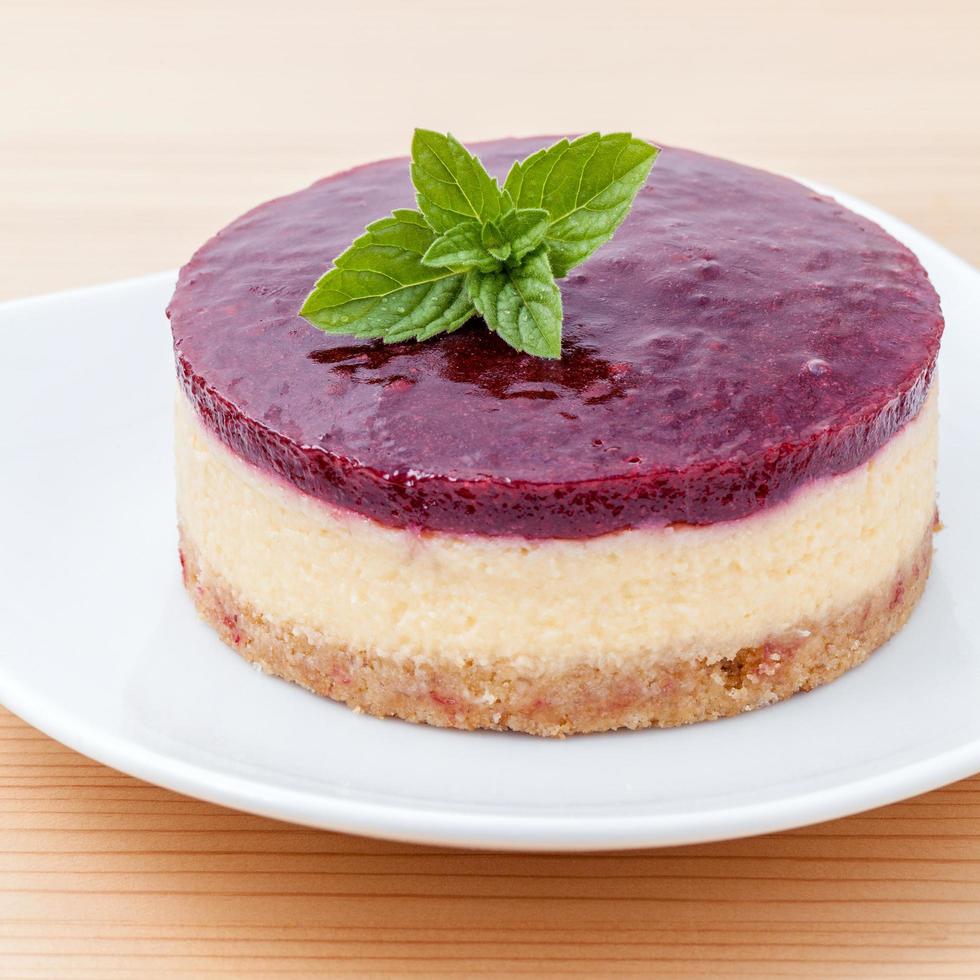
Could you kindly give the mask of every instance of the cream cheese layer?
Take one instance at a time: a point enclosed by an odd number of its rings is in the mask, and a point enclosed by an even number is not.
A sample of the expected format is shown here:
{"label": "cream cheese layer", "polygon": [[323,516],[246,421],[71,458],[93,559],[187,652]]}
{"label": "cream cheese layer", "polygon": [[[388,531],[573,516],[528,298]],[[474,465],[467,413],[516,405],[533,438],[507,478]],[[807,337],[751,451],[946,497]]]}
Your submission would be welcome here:
{"label": "cream cheese layer", "polygon": [[583,540],[533,539],[425,532],[388,527],[303,494],[237,457],[204,428],[186,396],[178,394],[176,416],[178,514],[183,536],[236,597],[269,619],[324,642],[397,658],[447,654],[488,664],[504,659],[529,671],[585,658],[613,669],[639,655],[674,660],[705,657],[710,661],[833,616],[889,582],[914,555],[934,517],[938,414],[934,390],[920,412],[865,463],[839,476],[817,480],[771,510],[723,524],[627,530]]}

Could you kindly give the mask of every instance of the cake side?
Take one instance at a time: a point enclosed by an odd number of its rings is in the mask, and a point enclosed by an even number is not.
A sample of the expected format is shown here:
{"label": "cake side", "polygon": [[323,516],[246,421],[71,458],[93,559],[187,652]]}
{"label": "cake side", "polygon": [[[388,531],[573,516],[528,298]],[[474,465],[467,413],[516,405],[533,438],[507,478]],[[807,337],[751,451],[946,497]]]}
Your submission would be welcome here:
{"label": "cake side", "polygon": [[871,460],[847,474],[815,483],[772,511],[717,526],[630,530],[584,541],[538,541],[393,529],[301,494],[234,456],[200,424],[193,407],[179,394],[177,401],[178,514],[185,542],[240,603],[277,622],[304,629],[332,646],[399,659],[451,656],[493,666],[510,659],[526,673],[553,669],[559,661],[589,656],[613,669],[639,655],[727,657],[795,627],[801,619],[828,622],[889,584],[917,552],[934,519],[937,413],[934,395],[919,414]]}

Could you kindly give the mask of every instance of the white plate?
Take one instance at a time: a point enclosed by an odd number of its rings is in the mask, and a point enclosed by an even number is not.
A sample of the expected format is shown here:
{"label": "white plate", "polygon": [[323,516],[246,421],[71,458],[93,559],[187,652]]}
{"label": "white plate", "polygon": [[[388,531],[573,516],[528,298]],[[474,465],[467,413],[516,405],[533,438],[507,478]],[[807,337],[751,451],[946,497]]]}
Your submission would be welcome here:
{"label": "white plate", "polygon": [[680,729],[544,740],[512,734],[451,732],[366,717],[253,671],[199,622],[180,585],[176,549],[171,452],[172,356],[163,310],[172,288],[172,273],[0,306],[0,506],[4,515],[0,567],[0,595],[6,596],[0,632],[0,700],[28,722],[87,755],[154,783],[232,807],[326,828],[421,842],[526,849],[597,849],[694,842],[772,831],[851,813],[930,789],[980,770],[980,605],[977,594],[980,377],[980,274],[923,236],[867,206],[837,195],[887,228],[917,251],[942,295],[948,323],[942,358],[941,510],[945,524],[927,594],[906,629],[867,663],[825,688],[749,715]]}

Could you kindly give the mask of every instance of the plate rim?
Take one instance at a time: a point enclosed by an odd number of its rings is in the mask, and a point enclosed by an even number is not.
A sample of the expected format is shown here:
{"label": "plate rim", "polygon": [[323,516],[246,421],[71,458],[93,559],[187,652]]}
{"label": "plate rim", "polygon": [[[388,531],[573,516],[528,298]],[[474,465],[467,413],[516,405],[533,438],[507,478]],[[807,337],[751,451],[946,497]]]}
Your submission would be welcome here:
{"label": "plate rim", "polygon": [[622,850],[713,842],[788,830],[859,813],[933,790],[980,771],[980,738],[880,774],[832,787],[765,801],[685,815],[686,825],[680,830],[677,813],[655,814],[569,816],[466,812],[339,797],[269,785],[258,780],[237,777],[108,736],[94,726],[65,718],[60,710],[45,705],[43,696],[33,698],[0,671],[0,700],[13,713],[48,736],[98,762],[164,788],[233,809],[325,830],[420,844],[486,850],[571,852],[576,851]]}
{"label": "plate rim", "polygon": [[[710,842],[781,831],[851,815],[927,792],[980,771],[980,737],[884,772],[830,787],[729,807],[717,807],[690,814],[657,813],[566,815],[465,811],[353,798],[277,786],[259,780],[232,775],[127,741],[46,701],[43,692],[26,690],[0,663],[0,703],[42,733],[94,760],[145,781],[222,806],[316,828],[420,844],[481,849],[558,852],[619,850]],[[925,234],[867,202],[816,182],[799,180],[822,193],[828,193],[876,222],[884,218],[899,239],[925,245],[962,275],[975,277],[980,290],[980,271]],[[175,279],[176,269],[1,302],[0,313],[121,290],[150,288]]]}

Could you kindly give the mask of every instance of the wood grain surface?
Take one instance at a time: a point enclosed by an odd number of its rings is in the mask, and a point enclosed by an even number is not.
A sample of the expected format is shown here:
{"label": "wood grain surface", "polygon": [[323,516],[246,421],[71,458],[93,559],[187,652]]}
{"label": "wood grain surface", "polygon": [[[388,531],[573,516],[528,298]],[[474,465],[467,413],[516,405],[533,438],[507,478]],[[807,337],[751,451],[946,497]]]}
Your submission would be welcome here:
{"label": "wood grain surface", "polygon": [[[0,0],[0,300],[175,267],[206,237],[245,208],[345,165],[405,151],[412,125],[450,128],[466,140],[503,134],[621,128],[837,185],[899,215],[975,263],[980,263],[980,6],[971,0],[920,2],[534,2],[530,0],[390,2],[63,2]],[[669,976],[980,977],[980,777],[876,812],[789,833],[707,846],[608,855],[538,856],[461,852],[378,842],[298,828],[204,804],[139,782],[65,749],[0,709],[0,977],[68,977],[560,974]]]}

